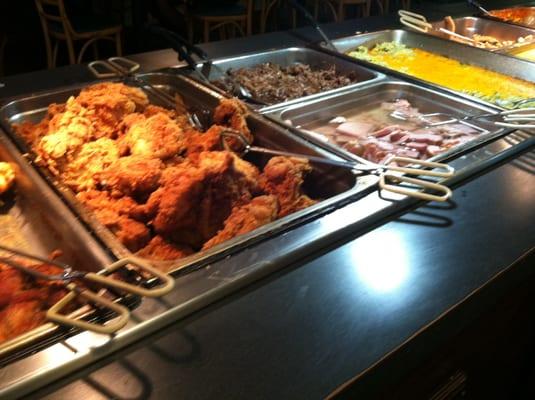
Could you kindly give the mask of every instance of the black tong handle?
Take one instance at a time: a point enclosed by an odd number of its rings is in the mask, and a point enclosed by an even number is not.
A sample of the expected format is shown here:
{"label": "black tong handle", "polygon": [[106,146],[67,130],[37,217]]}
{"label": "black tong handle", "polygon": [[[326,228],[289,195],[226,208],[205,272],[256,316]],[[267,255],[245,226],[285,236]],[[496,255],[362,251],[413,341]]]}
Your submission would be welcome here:
{"label": "black tong handle", "polygon": [[[164,38],[178,54],[180,59],[184,60],[190,68],[197,72],[197,62],[193,59],[192,55],[196,55],[204,63],[210,63],[211,61],[206,53],[200,48],[194,45],[175,32],[157,25],[150,25],[148,28],[149,31]],[[205,81],[208,79],[201,73],[198,74]]]}
{"label": "black tong handle", "polygon": [[309,23],[316,29],[323,39],[332,50],[337,51],[337,49],[332,42],[321,28],[313,16],[309,13],[307,9],[300,4],[295,0],[288,0],[291,6],[302,14]]}
{"label": "black tong handle", "polygon": [[478,1],[474,0],[467,0],[467,2],[470,6],[474,7],[480,11],[485,14],[490,15],[489,11],[484,8]]}

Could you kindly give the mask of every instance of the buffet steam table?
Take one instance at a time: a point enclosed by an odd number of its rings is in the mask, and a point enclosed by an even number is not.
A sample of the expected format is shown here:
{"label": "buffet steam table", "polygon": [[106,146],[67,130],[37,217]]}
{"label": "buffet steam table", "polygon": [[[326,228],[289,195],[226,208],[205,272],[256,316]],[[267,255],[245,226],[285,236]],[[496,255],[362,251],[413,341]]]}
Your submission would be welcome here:
{"label": "buffet steam table", "polygon": [[[294,260],[286,268],[232,294],[225,298],[72,374],[24,398],[136,398],[141,399],[190,398],[318,398],[330,395],[396,398],[452,398],[464,392],[496,398],[526,393],[522,383],[530,379],[529,361],[535,350],[533,345],[535,300],[529,295],[535,284],[535,149],[532,144],[513,151],[506,137],[476,151],[472,156],[490,159],[468,178],[455,183],[453,201],[443,204],[418,204],[344,236]],[[25,76],[5,78],[0,94],[5,100],[15,95],[93,80],[84,66],[71,66]],[[204,49],[214,57],[244,53],[319,40],[309,28],[204,45]],[[393,26],[395,17],[377,18],[327,25],[328,35],[335,37]],[[171,49],[134,56],[148,71],[178,64]],[[306,225],[288,234],[288,240],[298,240],[306,231]],[[503,150],[505,155],[497,159],[488,155]],[[337,224],[343,223],[344,213],[339,212]],[[329,223],[320,219],[310,224]]]}

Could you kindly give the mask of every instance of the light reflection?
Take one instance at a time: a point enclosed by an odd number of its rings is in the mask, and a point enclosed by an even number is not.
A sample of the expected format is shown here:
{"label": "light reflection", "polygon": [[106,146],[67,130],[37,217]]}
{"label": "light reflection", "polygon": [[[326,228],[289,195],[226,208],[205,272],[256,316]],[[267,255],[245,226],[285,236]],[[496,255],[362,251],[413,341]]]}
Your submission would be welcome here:
{"label": "light reflection", "polygon": [[402,286],[407,280],[409,275],[409,259],[407,253],[407,248],[400,233],[394,230],[381,229],[364,236],[358,239],[351,247],[351,256],[358,278],[368,287],[375,291],[382,293],[390,292],[395,290]]}

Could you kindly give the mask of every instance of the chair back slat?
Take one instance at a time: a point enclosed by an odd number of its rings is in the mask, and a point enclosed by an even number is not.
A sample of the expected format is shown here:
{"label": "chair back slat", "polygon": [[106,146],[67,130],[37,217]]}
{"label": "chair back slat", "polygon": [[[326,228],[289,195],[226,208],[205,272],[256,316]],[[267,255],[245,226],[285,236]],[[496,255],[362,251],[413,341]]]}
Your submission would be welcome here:
{"label": "chair back slat", "polygon": [[35,0],[36,6],[41,19],[43,23],[45,23],[50,29],[50,23],[60,23],[62,27],[65,34],[71,34],[74,32],[71,25],[66,12],[65,5],[63,0]]}

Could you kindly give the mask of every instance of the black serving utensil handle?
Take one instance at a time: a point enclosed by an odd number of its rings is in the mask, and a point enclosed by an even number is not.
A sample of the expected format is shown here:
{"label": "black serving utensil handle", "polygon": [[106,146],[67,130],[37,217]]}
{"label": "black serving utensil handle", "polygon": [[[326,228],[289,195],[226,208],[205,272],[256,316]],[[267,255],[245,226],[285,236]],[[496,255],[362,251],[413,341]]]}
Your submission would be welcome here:
{"label": "black serving utensil handle", "polygon": [[295,0],[288,0],[289,4],[295,9],[300,12],[309,23],[316,29],[323,39],[327,44],[331,50],[338,51],[336,47],[321,28],[317,22],[311,14],[300,4]]}
{"label": "black serving utensil handle", "polygon": [[185,61],[201,80],[208,83],[209,82],[206,76],[197,70],[197,62],[193,59],[192,54],[195,54],[205,62],[209,61],[205,52],[201,49],[189,43],[179,35],[167,29],[157,25],[149,25],[148,30],[152,33],[157,35],[165,39],[177,53],[180,59]]}
{"label": "black serving utensil handle", "polygon": [[481,12],[487,15],[491,15],[489,11],[484,8],[478,1],[474,0],[467,0],[467,3],[471,6],[477,9]]}
{"label": "black serving utensil handle", "polygon": [[161,26],[153,24],[149,26],[149,30],[154,33],[159,35],[167,39],[170,43],[174,43],[175,45],[183,47],[190,55],[193,54],[200,58],[202,61],[209,62],[209,58],[207,54],[204,50],[197,46],[193,44],[180,35],[175,32]]}
{"label": "black serving utensil handle", "polygon": [[194,45],[176,33],[158,25],[151,25],[148,27],[149,31],[162,37],[168,41],[173,48],[194,72],[196,76],[200,78],[206,84],[212,85],[204,71],[197,68],[197,62],[193,59],[192,54],[196,55],[202,61],[204,66],[213,67],[220,74],[231,82],[233,95],[237,96],[238,98],[246,100],[252,103],[264,106],[269,105],[264,102],[255,98],[234,79],[229,73],[222,70],[218,65],[213,63],[209,56],[200,48]]}

